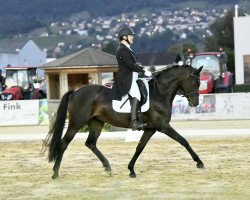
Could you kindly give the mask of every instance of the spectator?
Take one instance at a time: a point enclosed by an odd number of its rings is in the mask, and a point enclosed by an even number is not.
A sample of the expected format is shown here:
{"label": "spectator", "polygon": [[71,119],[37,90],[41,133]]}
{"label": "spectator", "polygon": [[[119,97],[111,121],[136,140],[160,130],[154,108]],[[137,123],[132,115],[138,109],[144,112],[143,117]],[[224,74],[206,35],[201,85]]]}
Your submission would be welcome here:
{"label": "spectator", "polygon": [[2,92],[5,88],[5,79],[2,74],[2,70],[0,68],[0,92]]}
{"label": "spectator", "polygon": [[223,58],[224,63],[227,63],[228,59],[227,53],[224,51],[223,47],[220,47],[219,50],[220,53],[222,58]]}
{"label": "spectator", "polygon": [[191,48],[188,48],[185,54],[184,55],[184,64],[189,65],[191,64],[191,59],[192,59],[194,55]]}
{"label": "spectator", "polygon": [[181,58],[180,54],[176,54],[178,55],[176,56],[174,64],[183,65],[183,62]]}

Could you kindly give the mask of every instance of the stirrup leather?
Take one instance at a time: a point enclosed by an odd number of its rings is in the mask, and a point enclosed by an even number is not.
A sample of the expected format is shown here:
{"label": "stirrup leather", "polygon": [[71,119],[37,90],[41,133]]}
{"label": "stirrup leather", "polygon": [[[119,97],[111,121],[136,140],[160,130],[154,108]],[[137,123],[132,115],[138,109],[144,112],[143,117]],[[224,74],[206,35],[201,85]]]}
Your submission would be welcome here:
{"label": "stirrup leather", "polygon": [[147,124],[140,123],[139,121],[135,120],[131,122],[130,127],[133,131],[138,130],[143,130],[146,125]]}

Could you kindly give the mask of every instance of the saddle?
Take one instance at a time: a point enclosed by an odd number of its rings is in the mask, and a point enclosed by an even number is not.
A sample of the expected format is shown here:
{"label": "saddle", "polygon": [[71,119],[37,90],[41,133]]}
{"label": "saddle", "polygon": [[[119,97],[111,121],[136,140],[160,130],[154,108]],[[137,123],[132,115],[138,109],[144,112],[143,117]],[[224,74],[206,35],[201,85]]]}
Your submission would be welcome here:
{"label": "saddle", "polygon": [[[141,97],[140,105],[141,107],[141,112],[146,112],[149,108],[149,100],[148,95],[149,97],[149,92],[148,79],[146,78],[141,78],[137,80],[137,83],[140,91]],[[130,113],[131,111],[131,105],[130,100],[131,102],[132,98],[130,95],[127,94],[123,96],[121,101],[116,100],[112,100],[112,106],[115,111],[121,113]]]}

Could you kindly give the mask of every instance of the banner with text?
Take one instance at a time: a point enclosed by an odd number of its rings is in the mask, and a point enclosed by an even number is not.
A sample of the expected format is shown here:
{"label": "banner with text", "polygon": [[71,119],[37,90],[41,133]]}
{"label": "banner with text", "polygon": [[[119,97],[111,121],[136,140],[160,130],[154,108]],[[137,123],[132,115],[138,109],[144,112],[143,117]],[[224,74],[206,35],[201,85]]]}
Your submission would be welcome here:
{"label": "banner with text", "polygon": [[0,126],[20,125],[36,125],[38,124],[39,106],[39,100],[16,100],[11,101],[0,101]]}
{"label": "banner with text", "polygon": [[[172,107],[172,120],[216,120],[239,119],[250,119],[250,93],[229,93],[227,94],[216,94],[200,95],[199,100],[199,105],[196,107],[190,107],[186,98],[181,96],[177,95],[174,99]],[[0,126],[25,125],[49,125],[48,108],[48,102],[45,98],[44,100],[29,100],[7,101],[0,101]]]}

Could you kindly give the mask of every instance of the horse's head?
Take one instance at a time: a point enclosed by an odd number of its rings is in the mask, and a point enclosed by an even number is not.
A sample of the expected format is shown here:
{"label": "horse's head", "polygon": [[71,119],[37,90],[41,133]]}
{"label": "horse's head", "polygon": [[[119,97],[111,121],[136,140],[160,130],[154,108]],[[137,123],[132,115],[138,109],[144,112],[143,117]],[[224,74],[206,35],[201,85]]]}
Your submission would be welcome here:
{"label": "horse's head", "polygon": [[183,95],[184,96],[186,97],[189,103],[189,106],[194,107],[198,105],[199,105],[199,94],[200,78],[200,73],[203,67],[203,66],[198,69],[192,68],[192,70],[189,76],[183,80],[181,81],[180,86],[179,86],[182,91]]}
{"label": "horse's head", "polygon": [[192,66],[186,65],[178,66],[180,65],[173,65],[175,66],[168,67],[161,70],[156,71],[153,73],[154,77],[152,83],[154,83],[154,88],[157,88],[157,92],[161,99],[165,97],[167,98],[169,97],[173,100],[176,93],[177,92],[187,98],[190,106],[194,107],[198,105],[199,103],[199,99],[200,73],[203,67],[201,67],[198,69],[193,68]]}

